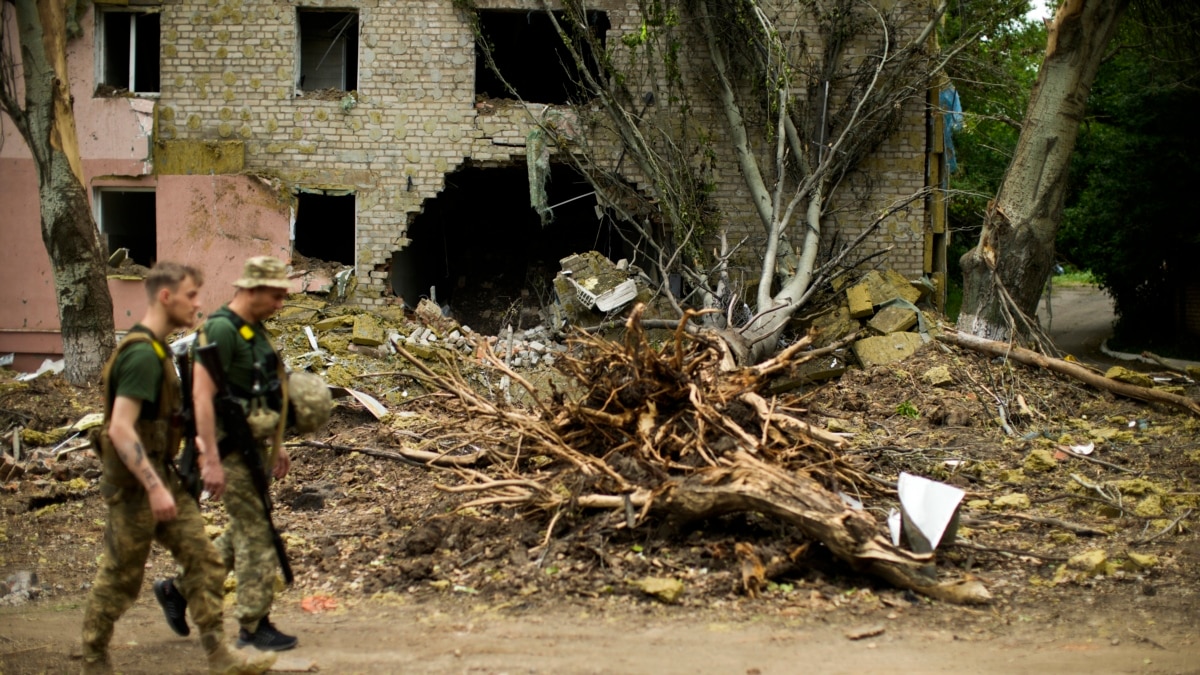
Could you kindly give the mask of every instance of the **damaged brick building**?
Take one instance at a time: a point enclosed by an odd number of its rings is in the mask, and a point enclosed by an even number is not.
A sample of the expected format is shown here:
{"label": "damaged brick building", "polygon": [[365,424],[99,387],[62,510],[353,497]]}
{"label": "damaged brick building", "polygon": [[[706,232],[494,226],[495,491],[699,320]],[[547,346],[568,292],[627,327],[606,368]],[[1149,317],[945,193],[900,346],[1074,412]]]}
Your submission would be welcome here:
{"label": "damaged brick building", "polygon": [[[564,163],[551,161],[546,201],[554,207],[554,223],[543,227],[530,203],[525,152],[532,117],[557,112],[570,121],[571,76],[557,66],[556,35],[533,0],[476,0],[474,4],[526,105],[510,101],[478,57],[475,36],[456,0],[299,0],[94,0],[81,15],[82,35],[68,43],[68,56],[85,180],[102,240],[112,250],[124,247],[140,266],[167,258],[200,264],[208,276],[204,302],[207,310],[224,302],[246,256],[268,253],[290,261],[323,261],[352,267],[358,283],[351,302],[366,308],[416,300],[435,288],[439,301],[509,302],[521,289],[538,288],[557,270],[559,258],[595,248],[615,259],[630,256],[618,223],[598,205],[590,187]],[[6,123],[0,157],[5,245],[0,253],[0,353],[14,352],[26,367],[61,352],[53,286],[38,223],[36,175],[22,138]],[[872,158],[873,204],[886,204],[940,182],[943,173],[941,117],[928,99],[907,103],[901,128]],[[891,248],[886,264],[908,276],[935,275],[944,269],[944,207],[937,192],[886,222],[867,249]],[[713,201],[732,232],[761,233],[729,143],[716,142]],[[592,3],[594,26],[612,44],[641,25],[637,2],[632,0],[602,0]],[[110,278],[117,329],[129,328],[145,303],[137,279],[115,272]],[[719,139],[726,133],[715,97],[708,93],[696,116],[711,118],[711,134]],[[328,276],[296,274],[296,288],[319,288]],[[864,225],[846,218],[839,224],[847,238]]]}

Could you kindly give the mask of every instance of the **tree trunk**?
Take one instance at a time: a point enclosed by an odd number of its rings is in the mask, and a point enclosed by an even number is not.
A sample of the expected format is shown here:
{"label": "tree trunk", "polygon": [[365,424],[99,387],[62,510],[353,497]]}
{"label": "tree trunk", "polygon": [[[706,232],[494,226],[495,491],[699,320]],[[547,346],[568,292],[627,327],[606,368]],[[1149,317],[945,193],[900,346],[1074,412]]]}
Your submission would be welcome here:
{"label": "tree trunk", "polygon": [[12,110],[16,102],[5,100],[5,107],[30,148],[38,175],[42,237],[52,265],[63,343],[66,380],[78,385],[96,380],[115,344],[113,311],[98,234],[87,199],[73,113],[66,59],[66,20],[64,3],[29,0],[15,1],[26,96],[25,109]]}
{"label": "tree trunk", "polygon": [[1047,52],[1031,95],[1029,106],[1012,162],[995,199],[989,205],[978,245],[962,257],[964,284],[963,308],[957,323],[959,330],[984,338],[1002,341],[1027,331],[1013,313],[1015,309],[1032,318],[1054,261],[1054,243],[1063,208],[1070,158],[1086,106],[1089,89],[1128,0],[1067,0],[1059,9],[1049,29]]}
{"label": "tree trunk", "polygon": [[669,483],[661,489],[654,508],[684,520],[697,520],[735,512],[756,512],[768,515],[795,526],[811,539],[821,542],[830,552],[856,570],[878,576],[899,587],[958,604],[985,604],[992,596],[980,582],[968,579],[938,582],[932,556],[916,554],[896,547],[884,536],[879,525],[868,512],[849,508],[839,497],[802,472],[788,472],[740,452],[731,466],[707,470],[678,483]]}

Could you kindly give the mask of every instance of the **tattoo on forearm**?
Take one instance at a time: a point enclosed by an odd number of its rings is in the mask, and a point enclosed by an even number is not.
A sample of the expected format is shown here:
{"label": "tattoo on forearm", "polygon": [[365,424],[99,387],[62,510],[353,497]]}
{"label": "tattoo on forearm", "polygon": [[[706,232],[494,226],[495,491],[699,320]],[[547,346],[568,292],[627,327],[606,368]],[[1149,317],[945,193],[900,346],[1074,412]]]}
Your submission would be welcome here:
{"label": "tattoo on forearm", "polygon": [[127,446],[123,447],[117,446],[117,451],[129,465],[131,470],[137,470],[139,464],[146,465],[140,469],[145,489],[150,489],[160,484],[160,481],[153,467],[148,464],[148,460],[143,445],[138,441],[134,441],[131,447]]}

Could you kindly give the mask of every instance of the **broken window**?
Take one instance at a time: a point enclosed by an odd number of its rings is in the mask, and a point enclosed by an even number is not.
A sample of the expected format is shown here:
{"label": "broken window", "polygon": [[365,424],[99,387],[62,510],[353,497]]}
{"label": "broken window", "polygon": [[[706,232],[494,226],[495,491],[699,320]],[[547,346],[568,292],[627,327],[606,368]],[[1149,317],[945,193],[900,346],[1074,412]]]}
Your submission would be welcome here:
{"label": "broken window", "polygon": [[137,12],[105,7],[98,8],[97,33],[97,95],[103,95],[121,92],[142,93],[158,93],[160,85],[159,56],[160,32],[159,12]]}
{"label": "broken window", "polygon": [[[546,13],[539,11],[480,10],[478,14],[482,35],[490,46],[496,67],[521,100],[549,104],[562,104],[588,97],[578,69]],[[475,92],[479,97],[512,98],[512,94],[489,65],[483,51],[484,46],[477,41],[476,52]],[[588,11],[587,18],[589,29],[603,47],[609,23],[606,12]],[[599,69],[595,58],[582,36],[576,36],[575,40],[583,54],[587,71],[597,77]],[[569,27],[561,12],[554,12],[563,28]]]}
{"label": "broken window", "polygon": [[298,8],[299,44],[299,70],[297,84],[298,93],[332,89],[340,91],[357,90],[359,24],[357,10],[330,10],[310,8]]}
{"label": "broken window", "polygon": [[156,192],[152,189],[101,188],[96,190],[95,199],[96,222],[109,255],[121,249],[128,249],[127,257],[135,264],[151,267],[157,259],[156,208]]}
{"label": "broken window", "polygon": [[294,251],[305,257],[351,265],[355,264],[355,196],[351,194],[334,194],[323,192],[301,192],[298,196],[297,214],[294,229]]}

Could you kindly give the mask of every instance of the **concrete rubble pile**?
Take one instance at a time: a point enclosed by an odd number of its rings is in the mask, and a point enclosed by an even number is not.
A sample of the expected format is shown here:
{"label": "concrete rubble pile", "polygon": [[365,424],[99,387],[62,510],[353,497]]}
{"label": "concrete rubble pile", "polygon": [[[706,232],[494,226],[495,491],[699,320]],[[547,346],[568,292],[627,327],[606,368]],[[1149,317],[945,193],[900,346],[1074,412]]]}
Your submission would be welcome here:
{"label": "concrete rubble pile", "polygon": [[484,343],[512,369],[532,369],[552,367],[566,349],[564,337],[571,326],[594,326],[640,302],[650,301],[652,293],[634,269],[623,261],[615,264],[596,251],[565,257],[554,283],[557,299],[542,311],[548,322],[531,328],[515,329],[510,325],[500,330],[498,335],[483,335],[447,316],[435,302],[424,298],[411,313],[398,306],[368,312],[345,306],[343,295],[320,297],[331,288],[329,284],[311,286],[311,292],[292,296],[278,315],[268,324],[276,332],[277,344],[290,368],[320,373],[331,386],[351,387],[360,376],[379,370],[379,362],[393,359],[399,347],[423,360],[436,361],[441,357],[479,356]]}
{"label": "concrete rubble pile", "polygon": [[401,348],[423,360],[437,361],[441,358],[459,358],[477,355],[485,343],[512,368],[525,369],[551,366],[565,348],[544,325],[522,330],[506,329],[501,336],[485,336],[443,315],[439,306],[423,299],[414,312],[406,313],[400,306],[370,312],[326,303],[310,295],[293,295],[279,314],[267,323],[276,335],[276,344],[289,368],[314,372],[321,375],[329,385],[344,387],[358,386],[360,377],[388,369],[387,364],[396,359],[397,349]]}
{"label": "concrete rubble pile", "polygon": [[788,378],[777,383],[774,388],[777,393],[802,384],[834,378],[844,373],[853,359],[865,368],[898,362],[908,358],[923,344],[932,338],[937,329],[936,312],[916,306],[928,298],[933,286],[925,280],[910,281],[893,269],[869,271],[855,278],[835,280],[836,301],[807,319],[805,327],[819,330],[813,346],[819,348],[834,344],[853,334],[859,336],[849,347],[799,365]]}

